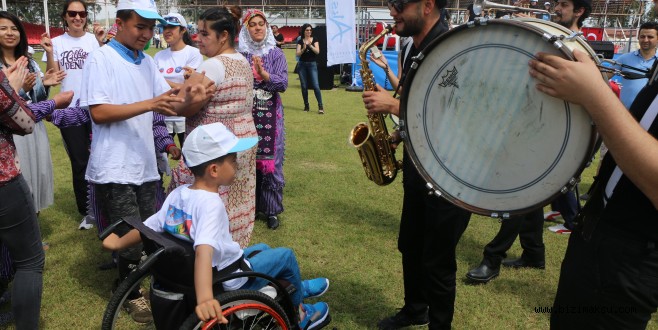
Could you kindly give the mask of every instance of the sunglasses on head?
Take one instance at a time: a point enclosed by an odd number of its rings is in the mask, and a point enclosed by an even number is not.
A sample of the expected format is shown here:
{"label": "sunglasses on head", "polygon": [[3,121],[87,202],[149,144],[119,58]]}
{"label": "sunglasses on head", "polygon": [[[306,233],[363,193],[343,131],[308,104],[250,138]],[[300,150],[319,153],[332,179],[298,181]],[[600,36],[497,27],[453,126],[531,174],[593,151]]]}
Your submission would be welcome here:
{"label": "sunglasses on head", "polygon": [[419,2],[421,0],[388,0],[388,5],[395,9],[398,13],[404,12],[403,11],[406,4],[415,2]]}
{"label": "sunglasses on head", "polygon": [[180,20],[176,17],[165,17],[164,20],[171,23],[176,23],[180,24]]}
{"label": "sunglasses on head", "polygon": [[74,18],[79,15],[81,19],[82,18],[86,18],[87,16],[87,12],[85,11],[69,11],[71,10],[67,11],[66,12],[69,18]]}

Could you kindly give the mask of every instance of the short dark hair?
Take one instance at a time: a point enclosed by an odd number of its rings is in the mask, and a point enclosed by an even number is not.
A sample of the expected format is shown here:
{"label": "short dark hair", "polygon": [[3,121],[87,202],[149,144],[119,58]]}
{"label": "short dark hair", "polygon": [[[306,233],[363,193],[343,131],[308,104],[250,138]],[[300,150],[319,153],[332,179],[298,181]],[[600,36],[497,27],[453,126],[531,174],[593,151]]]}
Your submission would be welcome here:
{"label": "short dark hair", "polygon": [[578,18],[577,24],[578,28],[582,28],[584,20],[588,18],[592,11],[591,2],[588,0],[573,0],[574,10],[574,11],[583,8],[584,10],[583,14]]}
{"label": "short dark hair", "polygon": [[638,31],[638,35],[639,33],[639,31],[643,29],[653,29],[657,31],[658,34],[658,23],[656,22],[644,22],[640,27]]}
{"label": "short dark hair", "polygon": [[130,9],[126,9],[124,10],[118,10],[116,14],[116,18],[123,20],[121,21],[126,21],[131,19],[136,12],[134,10]]}
{"label": "short dark hair", "polygon": [[189,168],[195,177],[203,177],[205,174],[207,168],[212,164],[220,164],[224,162],[228,156],[232,155],[237,153],[230,153],[212,160],[210,160],[196,166],[192,167]]}
{"label": "short dark hair", "polygon": [[[71,3],[79,2],[84,8],[85,12],[88,12],[88,6],[86,2],[82,0],[67,0],[64,5],[60,16],[62,19],[65,28],[68,27],[65,16],[66,17],[68,9]],[[84,29],[88,25],[89,21],[88,19],[85,19],[85,24],[83,27]]]}

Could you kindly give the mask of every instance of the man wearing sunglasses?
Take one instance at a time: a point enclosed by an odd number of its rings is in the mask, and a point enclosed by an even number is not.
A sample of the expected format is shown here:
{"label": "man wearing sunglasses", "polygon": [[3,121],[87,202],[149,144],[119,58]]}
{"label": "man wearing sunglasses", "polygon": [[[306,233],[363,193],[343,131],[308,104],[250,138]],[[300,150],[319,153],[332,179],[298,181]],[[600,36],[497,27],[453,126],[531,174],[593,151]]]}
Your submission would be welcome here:
{"label": "man wearing sunglasses", "polygon": [[[396,314],[378,322],[379,329],[396,329],[414,325],[423,325],[429,323],[429,329],[450,329],[454,311],[456,272],[457,267],[455,257],[456,246],[470,219],[470,213],[451,204],[443,198],[428,194],[424,181],[405,153],[403,163],[403,183],[404,193],[398,247],[402,255],[403,280],[404,284],[404,307]],[[413,42],[408,44],[401,52],[404,56],[402,66],[401,92],[404,93],[404,78],[411,65],[411,58],[416,55],[438,36],[447,31],[441,13],[446,4],[446,0],[388,0],[388,7],[396,25],[395,30],[398,35],[411,38]],[[400,109],[399,101],[378,85],[377,91],[364,91],[363,100],[369,113],[387,113],[399,115]]]}

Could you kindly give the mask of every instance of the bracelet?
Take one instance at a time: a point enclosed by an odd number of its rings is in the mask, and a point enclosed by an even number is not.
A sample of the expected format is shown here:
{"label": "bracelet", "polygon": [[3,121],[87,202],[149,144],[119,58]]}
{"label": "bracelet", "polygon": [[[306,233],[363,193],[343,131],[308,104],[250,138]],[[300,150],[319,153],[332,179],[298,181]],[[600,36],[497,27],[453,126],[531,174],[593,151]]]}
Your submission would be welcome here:
{"label": "bracelet", "polygon": [[385,73],[388,74],[389,74],[389,67],[387,64],[384,69]]}

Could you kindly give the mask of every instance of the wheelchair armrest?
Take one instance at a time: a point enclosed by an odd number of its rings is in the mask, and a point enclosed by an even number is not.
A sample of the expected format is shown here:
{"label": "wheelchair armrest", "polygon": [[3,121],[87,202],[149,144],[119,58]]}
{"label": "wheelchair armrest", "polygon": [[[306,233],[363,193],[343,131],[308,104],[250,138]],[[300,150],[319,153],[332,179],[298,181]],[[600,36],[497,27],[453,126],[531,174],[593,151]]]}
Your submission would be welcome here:
{"label": "wheelchair armrest", "polygon": [[99,238],[100,240],[104,240],[106,238],[112,233],[113,233],[118,226],[126,222],[125,221],[123,218],[118,221],[114,223],[111,224],[99,234]]}

